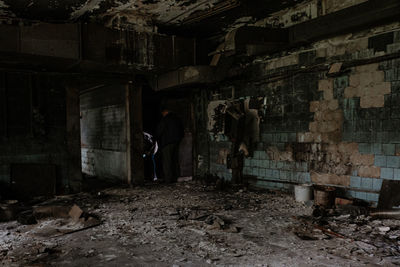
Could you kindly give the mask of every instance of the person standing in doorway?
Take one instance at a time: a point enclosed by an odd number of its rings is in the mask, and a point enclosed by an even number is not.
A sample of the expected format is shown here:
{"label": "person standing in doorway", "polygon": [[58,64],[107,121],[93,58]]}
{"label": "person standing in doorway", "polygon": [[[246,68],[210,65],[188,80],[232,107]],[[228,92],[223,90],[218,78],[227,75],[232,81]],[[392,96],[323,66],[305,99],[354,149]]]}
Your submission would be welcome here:
{"label": "person standing in doorway", "polygon": [[178,116],[167,108],[162,106],[161,110],[162,118],[160,122],[157,127],[156,135],[160,146],[162,158],[162,162],[164,177],[166,183],[172,183],[176,182],[179,175],[180,175],[179,160],[179,145],[184,135],[184,131],[182,122]]}
{"label": "person standing in doorway", "polygon": [[[157,181],[158,179],[157,174],[155,157],[158,150],[158,145],[154,137],[150,134],[146,132],[143,132],[144,142],[144,148],[143,157],[145,160],[145,177],[147,177],[147,173],[151,172],[153,181]],[[151,165],[151,168],[148,167]]]}

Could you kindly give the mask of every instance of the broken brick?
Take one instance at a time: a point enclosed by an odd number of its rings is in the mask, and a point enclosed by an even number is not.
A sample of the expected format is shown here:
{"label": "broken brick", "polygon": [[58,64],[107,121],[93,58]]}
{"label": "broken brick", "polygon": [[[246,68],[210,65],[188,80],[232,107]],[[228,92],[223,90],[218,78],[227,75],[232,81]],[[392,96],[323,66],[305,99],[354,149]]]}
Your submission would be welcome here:
{"label": "broken brick", "polygon": [[364,155],[358,153],[358,152],[351,155],[350,160],[353,164],[358,166],[362,165],[367,166],[372,166],[374,163],[374,155]]}
{"label": "broken brick", "polygon": [[380,167],[372,166],[360,166],[358,169],[358,175],[362,177],[379,178],[380,178],[381,173],[381,169]]}
{"label": "broken brick", "polygon": [[311,172],[311,178],[312,182],[321,185],[336,185],[349,186],[350,184],[350,177],[345,175],[339,175],[328,173],[323,173]]}

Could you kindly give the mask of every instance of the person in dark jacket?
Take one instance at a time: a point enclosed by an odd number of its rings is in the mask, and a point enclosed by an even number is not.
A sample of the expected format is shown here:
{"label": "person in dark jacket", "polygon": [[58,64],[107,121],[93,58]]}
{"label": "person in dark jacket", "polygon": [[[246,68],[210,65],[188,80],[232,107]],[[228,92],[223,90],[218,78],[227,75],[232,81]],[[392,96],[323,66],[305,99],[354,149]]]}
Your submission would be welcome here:
{"label": "person in dark jacket", "polygon": [[162,158],[162,164],[163,168],[164,176],[166,183],[172,183],[176,182],[179,175],[180,175],[179,160],[179,145],[184,135],[184,130],[182,122],[176,114],[170,111],[166,107],[161,109],[162,118],[157,128],[157,138],[159,142]]}

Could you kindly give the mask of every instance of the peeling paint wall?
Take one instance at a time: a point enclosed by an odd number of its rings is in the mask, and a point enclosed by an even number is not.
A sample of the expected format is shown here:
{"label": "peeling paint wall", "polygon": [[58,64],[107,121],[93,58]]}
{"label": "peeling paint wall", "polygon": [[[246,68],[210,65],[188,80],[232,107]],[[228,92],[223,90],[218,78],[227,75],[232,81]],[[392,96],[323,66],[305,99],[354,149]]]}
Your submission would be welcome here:
{"label": "peeling paint wall", "polygon": [[139,15],[161,22],[168,23],[176,23],[181,21],[195,12],[206,10],[212,8],[214,4],[220,2],[219,0],[203,1],[177,1],[173,0],[157,1],[135,0],[124,1],[125,3],[114,1],[107,10],[103,10],[106,0],[86,0],[88,1],[79,7],[74,9],[74,12],[70,15],[74,20],[82,16],[99,11],[105,16],[115,16],[118,14],[122,14],[126,16],[127,20]]}
{"label": "peeling paint wall", "polygon": [[272,25],[273,27],[277,27],[281,28],[284,27],[288,27],[312,19],[317,18],[319,14],[318,5],[319,1],[315,0],[313,1],[307,1],[309,2],[299,4],[294,7],[286,9],[270,15],[267,19],[265,19],[256,23],[257,26],[268,25]]}
{"label": "peeling paint wall", "polygon": [[[374,202],[378,201],[380,187],[384,179],[400,180],[400,109],[398,105],[400,101],[400,26],[398,22],[347,35],[340,36],[315,43],[308,47],[273,57],[258,57],[251,63],[248,79],[226,82],[220,86],[218,94],[219,98],[212,101],[228,99],[225,95],[232,95],[224,89],[235,87],[235,98],[239,99],[254,96],[267,98],[267,114],[260,126],[260,140],[252,156],[245,159],[244,173],[252,184],[259,187],[287,189],[298,183],[309,183],[338,186],[345,189],[346,195]],[[209,172],[229,179],[231,172],[220,159],[227,149],[231,149],[231,142],[223,134],[216,139],[209,137]],[[333,63],[342,63],[339,67]],[[334,73],[328,74],[331,68]]]}

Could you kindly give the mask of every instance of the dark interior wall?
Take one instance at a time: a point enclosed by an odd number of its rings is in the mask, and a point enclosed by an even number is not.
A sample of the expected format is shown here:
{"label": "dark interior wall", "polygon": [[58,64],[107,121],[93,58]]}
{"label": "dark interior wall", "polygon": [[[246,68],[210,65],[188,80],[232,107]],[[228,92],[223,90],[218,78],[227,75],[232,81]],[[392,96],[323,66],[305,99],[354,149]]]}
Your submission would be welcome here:
{"label": "dark interior wall", "polygon": [[160,107],[161,109],[162,96],[148,87],[144,86],[143,89],[143,97],[142,101],[143,107],[143,130],[148,133],[155,135],[158,122],[160,121],[162,116],[161,117]]}
{"label": "dark interior wall", "polygon": [[[11,73],[1,72],[0,77],[0,172],[1,189],[9,188],[12,177],[11,169],[13,164],[42,164],[55,166],[56,176],[48,179],[57,179],[57,192],[66,192],[79,190],[80,176],[75,173],[76,177],[71,177],[70,169],[74,169],[74,164],[81,164],[70,160],[74,157],[79,159],[80,155],[72,155],[68,152],[69,138],[73,136],[72,131],[70,136],[67,135],[67,121],[72,118],[67,118],[66,112],[67,108],[66,77],[60,77],[45,75],[38,75],[22,73]],[[79,184],[71,184],[72,180],[77,181]],[[29,177],[30,173],[26,172],[25,176]],[[14,184],[12,186],[23,186]]]}
{"label": "dark interior wall", "polygon": [[188,177],[193,176],[193,138],[194,134],[191,96],[187,94],[176,92],[174,97],[174,94],[168,96],[164,99],[164,103],[169,109],[177,114],[182,121],[184,126],[184,137],[180,144],[180,149],[179,154],[181,177]]}
{"label": "dark interior wall", "polygon": [[195,138],[196,142],[194,144],[194,176],[201,177],[207,175],[210,171],[210,134],[207,129],[208,117],[207,109],[210,99],[210,88],[203,88],[197,90],[193,97],[193,110],[194,116]]}
{"label": "dark interior wall", "polygon": [[82,168],[83,172],[89,175],[105,178],[111,178],[126,181],[127,177],[127,153],[126,149],[127,145],[126,112],[125,95],[126,97],[126,86],[121,84],[115,83],[114,85],[106,86],[82,92],[80,97],[81,113],[81,134]]}
{"label": "dark interior wall", "polygon": [[[200,91],[197,96],[198,112],[197,129],[204,128],[211,119],[207,106],[217,101],[228,101],[233,98],[237,100],[253,97],[266,97],[267,108],[265,116],[261,119],[259,140],[254,147],[254,153],[244,161],[244,173],[252,184],[259,187],[290,189],[296,183],[310,183],[337,186],[344,189],[348,195],[369,201],[376,202],[379,196],[379,191],[383,180],[400,179],[400,148],[398,120],[399,116],[399,104],[400,61],[398,53],[400,49],[400,30],[393,25],[391,31],[381,34],[373,34],[369,31],[359,33],[357,37],[349,41],[342,37],[337,38],[334,44],[322,41],[313,48],[294,51],[290,54],[269,59],[259,58],[239,80],[225,81],[223,85],[219,86],[214,95]],[[232,175],[230,170],[226,168],[226,154],[231,152],[231,141],[223,134],[209,132],[207,136],[198,134],[199,146],[203,147],[208,144],[208,151],[204,149],[198,155],[198,165],[205,167],[207,171],[230,180]],[[339,72],[328,75],[329,67],[322,68],[314,67],[324,62],[327,66],[338,61],[343,64]],[[200,104],[207,100],[206,106]],[[383,31],[377,27],[376,32]],[[235,95],[231,96],[233,87]]]}

